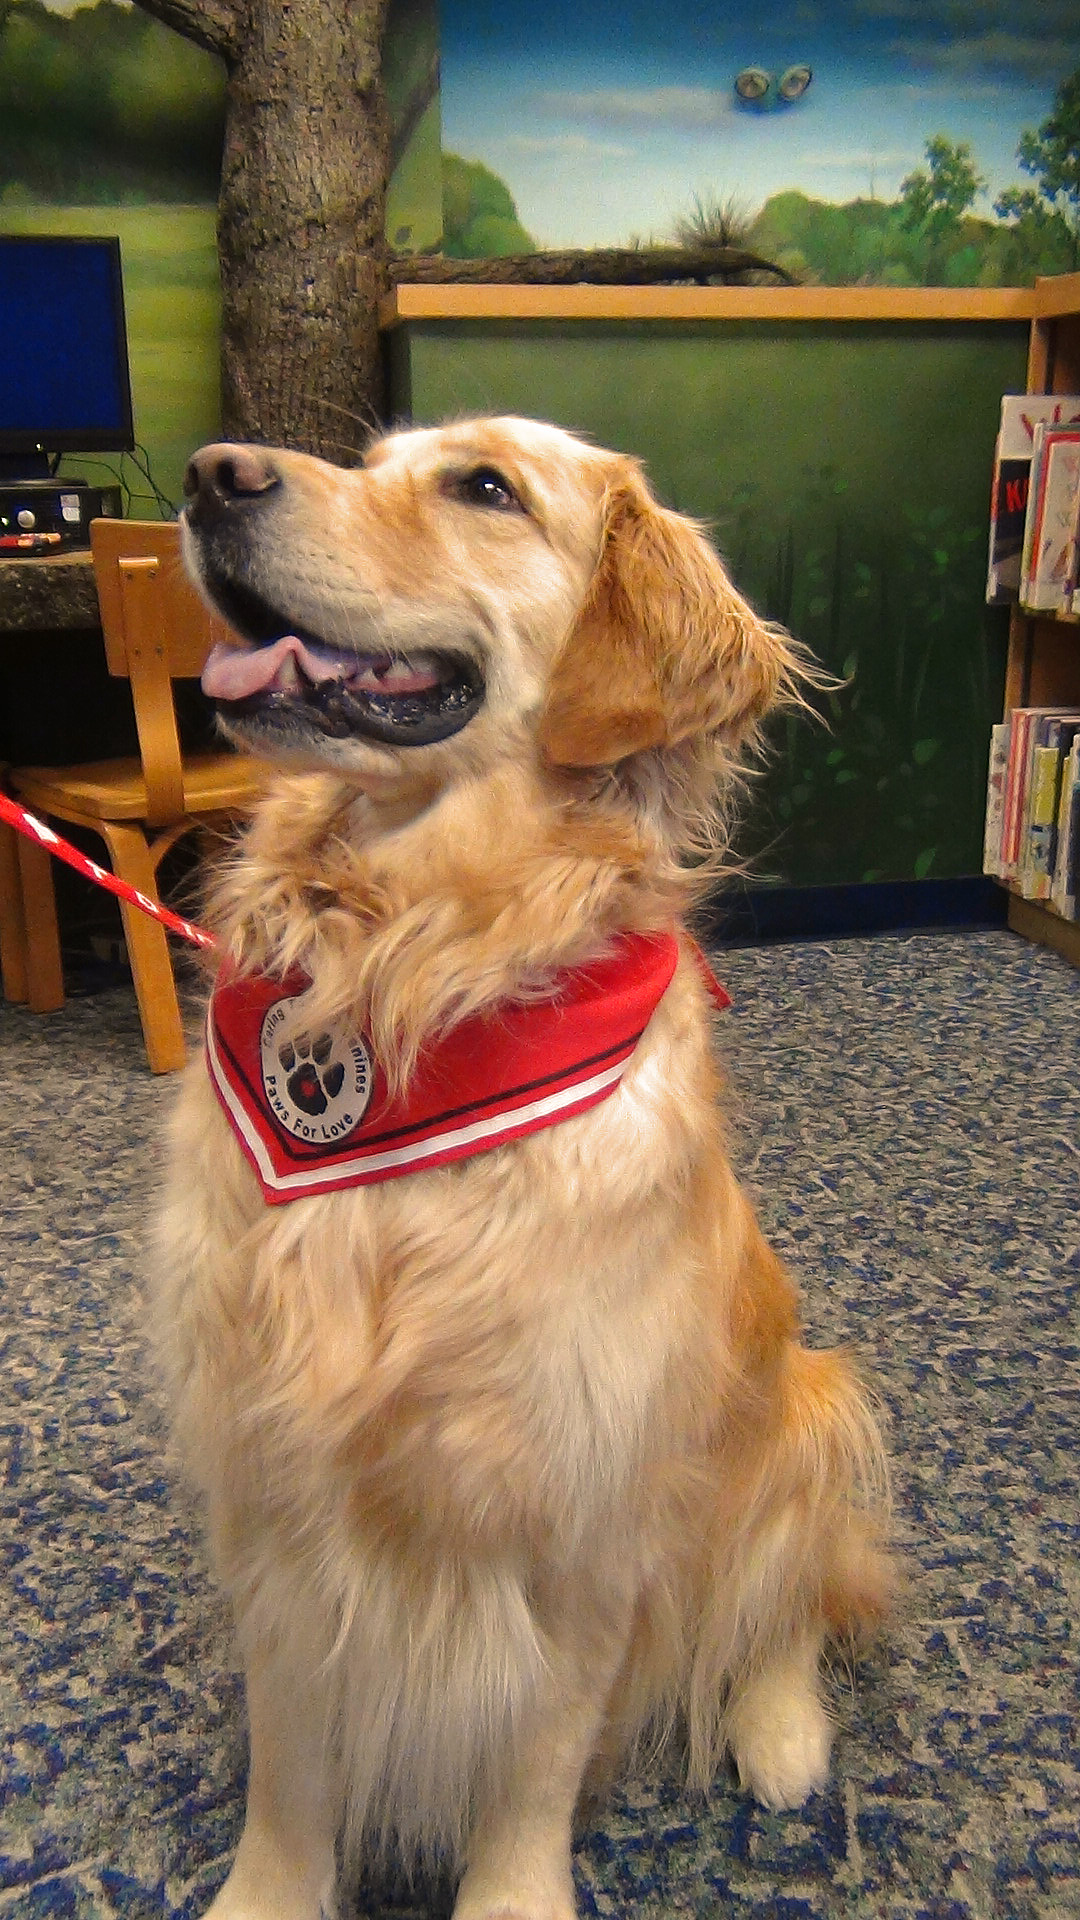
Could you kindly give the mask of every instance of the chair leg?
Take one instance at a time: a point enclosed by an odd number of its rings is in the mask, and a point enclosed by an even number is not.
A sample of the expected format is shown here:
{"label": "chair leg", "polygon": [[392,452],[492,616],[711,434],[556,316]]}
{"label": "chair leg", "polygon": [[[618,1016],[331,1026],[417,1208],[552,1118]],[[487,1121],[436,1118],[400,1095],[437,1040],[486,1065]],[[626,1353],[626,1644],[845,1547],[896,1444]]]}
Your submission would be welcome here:
{"label": "chair leg", "polygon": [[[150,1070],[161,1074],[181,1068],[185,1062],[186,1048],[173,970],[164,928],[142,911],[121,901],[121,913]],[[158,899],[154,862],[143,832],[139,827],[102,822],[99,829],[108,847],[114,872],[152,899]]]}
{"label": "chair leg", "polygon": [[54,1011],[64,1005],[64,988],[58,926],[50,855],[39,845],[19,834],[17,853],[24,919],[27,969],[27,996],[30,1008],[36,1012]]}
{"label": "chair leg", "polygon": [[0,975],[2,979],[4,997],[11,1002],[26,1002],[28,995],[28,969],[25,922],[15,829],[5,824],[0,826]]}

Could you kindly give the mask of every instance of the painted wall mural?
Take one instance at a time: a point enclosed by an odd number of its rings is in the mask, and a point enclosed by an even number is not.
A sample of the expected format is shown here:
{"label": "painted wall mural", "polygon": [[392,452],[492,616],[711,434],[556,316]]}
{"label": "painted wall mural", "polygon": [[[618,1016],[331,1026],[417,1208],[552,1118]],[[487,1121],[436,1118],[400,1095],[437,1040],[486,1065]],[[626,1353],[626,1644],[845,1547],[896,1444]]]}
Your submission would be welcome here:
{"label": "painted wall mural", "polygon": [[[0,232],[118,234],[121,242],[136,428],[153,482],[128,459],[122,464],[134,514],[153,515],[178,499],[182,473],[192,448],[219,432],[218,340],[219,304],[215,217],[223,122],[224,69],[220,62],[124,0],[0,0]],[[436,0],[392,0],[385,66],[395,164],[388,193],[387,234],[393,246],[412,252],[440,245],[442,213]],[[106,462],[78,457],[77,469],[93,480],[108,478]]]}
{"label": "painted wall mural", "polygon": [[539,248],[670,240],[682,224],[748,243],[807,282],[833,283],[1011,285],[1080,265],[1080,9],[1074,0],[795,0],[772,8],[748,8],[742,0],[595,0],[585,9],[574,0],[442,0],[443,144],[488,168],[505,183],[523,225]]}
{"label": "painted wall mural", "polygon": [[[466,257],[708,234],[772,258],[801,280],[826,284],[1013,284],[1080,266],[1080,5],[1077,0],[798,0],[753,10],[736,0],[514,0],[392,0],[385,71],[397,141],[386,228],[393,246]],[[174,498],[189,447],[216,432],[218,308],[213,216],[221,138],[223,71],[218,62],[123,0],[0,0],[0,231],[119,232],[123,250],[137,424],[165,498]],[[154,494],[135,481],[134,504],[153,512]]]}
{"label": "painted wall mural", "polygon": [[[386,70],[397,144],[386,226],[391,245],[464,257],[708,235],[750,247],[808,283],[1001,285],[1080,267],[1080,0],[786,0],[766,10],[722,0],[394,0]],[[986,731],[1000,707],[1003,631],[981,606],[990,458],[1000,390],[1023,384],[1024,332],[913,349],[789,334],[657,341],[644,330],[607,343],[579,328],[535,329],[414,341],[410,399],[419,417],[492,404],[543,414],[645,455],[663,496],[709,518],[743,588],[850,683],[831,708],[832,733],[791,722],[748,827],[760,874],[802,885],[965,875],[978,869]],[[221,134],[221,66],[123,0],[0,0],[0,231],[118,232],[122,243],[137,427],[159,495],[136,475],[129,510],[146,517],[176,499],[189,450],[218,431],[215,197]],[[102,465],[80,456],[77,470],[102,479]]]}

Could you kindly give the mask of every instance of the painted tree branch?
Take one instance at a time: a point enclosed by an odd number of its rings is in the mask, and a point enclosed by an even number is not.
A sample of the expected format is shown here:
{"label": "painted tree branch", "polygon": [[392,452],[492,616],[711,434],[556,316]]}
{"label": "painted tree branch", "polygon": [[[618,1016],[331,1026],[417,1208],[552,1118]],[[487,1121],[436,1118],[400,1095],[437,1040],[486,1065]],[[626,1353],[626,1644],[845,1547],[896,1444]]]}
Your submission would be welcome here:
{"label": "painted tree branch", "polygon": [[391,254],[388,259],[389,279],[395,283],[460,283],[566,285],[576,284],[641,285],[664,283],[736,283],[750,274],[771,276],[783,284],[795,284],[794,277],[781,267],[747,250],[727,247],[670,248],[595,249],[539,252],[483,259],[453,259],[440,255]]}
{"label": "painted tree branch", "polygon": [[137,0],[142,9],[230,64],[236,54],[240,41],[242,9],[228,0]]}

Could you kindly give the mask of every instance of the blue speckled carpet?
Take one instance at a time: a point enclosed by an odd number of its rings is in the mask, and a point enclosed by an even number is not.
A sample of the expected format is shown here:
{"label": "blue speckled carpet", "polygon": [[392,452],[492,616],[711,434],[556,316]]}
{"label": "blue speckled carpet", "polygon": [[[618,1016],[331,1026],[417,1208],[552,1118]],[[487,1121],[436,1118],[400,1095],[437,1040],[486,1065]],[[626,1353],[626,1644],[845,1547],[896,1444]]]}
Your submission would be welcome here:
{"label": "blue speckled carpet", "polygon": [[[853,1339],[864,1353],[891,1414],[899,1519],[910,1567],[910,1596],[889,1637],[837,1701],[841,1726],[830,1788],[797,1814],[766,1814],[722,1780],[706,1804],[681,1791],[674,1762],[623,1783],[584,1835],[576,1859],[583,1916],[754,1916],[756,1920],[1075,1920],[1080,1913],[1080,1760],[1077,1747],[1078,1459],[1080,1412],[1077,1327],[1080,1050],[1078,977],[1059,959],[997,931],[738,950],[719,963],[737,1004],[722,1028],[739,1107],[738,1150],[772,1236],[802,1277],[812,1340]],[[3,1242],[0,1403],[0,1731],[3,1741],[0,1917],[196,1915],[223,1877],[241,1816],[244,1739],[226,1624],[205,1574],[197,1530],[169,1482],[141,1361],[135,1294],[140,1228],[168,1086],[145,1073],[131,993],[114,988],[43,1019],[9,1007],[0,1012]],[[420,1897],[369,1889],[360,1909],[371,1916],[446,1913],[446,1890]]]}

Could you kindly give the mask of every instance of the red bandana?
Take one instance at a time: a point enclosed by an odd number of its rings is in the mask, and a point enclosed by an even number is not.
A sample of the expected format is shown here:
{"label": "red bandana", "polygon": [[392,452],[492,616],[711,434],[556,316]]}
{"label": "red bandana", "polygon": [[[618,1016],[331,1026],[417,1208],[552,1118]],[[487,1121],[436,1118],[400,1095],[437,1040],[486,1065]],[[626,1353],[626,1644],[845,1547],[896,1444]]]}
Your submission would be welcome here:
{"label": "red bandana", "polygon": [[[390,1095],[366,1038],[327,1032],[299,1039],[294,1005],[310,985],[307,976],[222,978],[212,995],[207,1022],[206,1057],[212,1085],[270,1204],[346,1187],[386,1180],[481,1152],[584,1111],[612,1093],[676,969],[679,943],[669,935],[623,935],[610,958],[559,976],[551,996],[536,1003],[504,1004],[469,1018],[426,1048],[404,1095]],[[729,1003],[701,957],[717,1005]]]}

